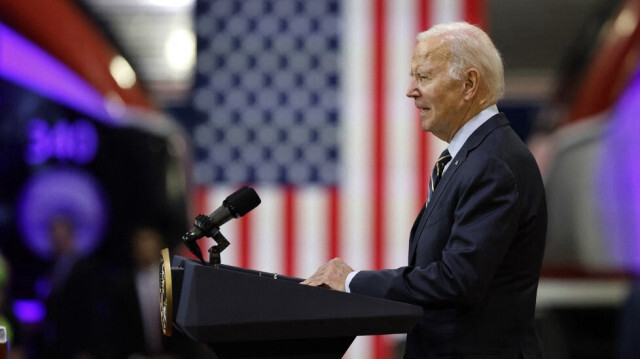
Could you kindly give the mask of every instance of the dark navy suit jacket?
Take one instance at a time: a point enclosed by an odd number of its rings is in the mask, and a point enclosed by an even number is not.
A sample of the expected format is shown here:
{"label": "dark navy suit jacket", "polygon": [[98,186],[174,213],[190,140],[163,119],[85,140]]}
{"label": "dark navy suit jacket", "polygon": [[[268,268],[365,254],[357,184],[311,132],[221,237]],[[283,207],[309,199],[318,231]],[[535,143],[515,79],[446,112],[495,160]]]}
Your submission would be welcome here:
{"label": "dark navy suit jacket", "polygon": [[422,209],[411,231],[408,266],[390,270],[359,272],[350,283],[351,292],[420,305],[425,309],[424,316],[407,336],[405,358],[538,358],[542,356],[534,325],[535,300],[545,241],[547,217],[544,189],[538,167],[532,155],[510,126],[503,113],[489,119],[472,134],[445,171],[427,207]]}

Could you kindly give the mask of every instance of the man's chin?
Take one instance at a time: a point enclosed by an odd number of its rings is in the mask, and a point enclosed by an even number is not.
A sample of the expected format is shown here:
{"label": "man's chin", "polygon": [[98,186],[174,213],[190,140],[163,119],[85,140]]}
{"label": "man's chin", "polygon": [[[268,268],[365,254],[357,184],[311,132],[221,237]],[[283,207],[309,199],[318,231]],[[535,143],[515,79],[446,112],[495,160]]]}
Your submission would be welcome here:
{"label": "man's chin", "polygon": [[420,124],[421,122],[421,128],[426,132],[430,132],[430,131],[432,128],[432,123],[430,118],[421,118]]}
{"label": "man's chin", "polygon": [[[421,123],[421,127],[424,132],[428,132],[432,134],[434,136],[443,141],[448,142],[444,136],[435,129],[434,128],[433,123],[434,122],[426,120],[428,121],[422,121]],[[435,130],[436,132],[433,131]]]}

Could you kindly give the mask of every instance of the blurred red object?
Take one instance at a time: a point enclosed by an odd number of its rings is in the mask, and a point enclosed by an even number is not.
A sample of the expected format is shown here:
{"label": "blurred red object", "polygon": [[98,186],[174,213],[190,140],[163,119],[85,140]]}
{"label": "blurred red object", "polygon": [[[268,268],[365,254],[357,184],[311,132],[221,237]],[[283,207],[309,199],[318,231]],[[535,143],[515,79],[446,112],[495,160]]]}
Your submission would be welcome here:
{"label": "blurred red object", "polygon": [[573,122],[598,114],[610,108],[617,100],[628,84],[629,80],[636,70],[640,57],[640,0],[623,1],[620,8],[610,20],[603,26],[599,38],[599,43],[596,47],[584,76],[579,84],[575,100],[570,109],[568,121]]}
{"label": "blurred red object", "polygon": [[148,109],[154,109],[153,104],[138,80],[131,88],[122,88],[117,84],[110,71],[111,62],[120,55],[102,33],[72,1],[62,0],[49,0],[41,2],[35,8],[32,2],[20,0],[2,0],[0,4],[0,20],[44,49],[72,69],[107,98],[118,98],[125,104],[136,107]]}

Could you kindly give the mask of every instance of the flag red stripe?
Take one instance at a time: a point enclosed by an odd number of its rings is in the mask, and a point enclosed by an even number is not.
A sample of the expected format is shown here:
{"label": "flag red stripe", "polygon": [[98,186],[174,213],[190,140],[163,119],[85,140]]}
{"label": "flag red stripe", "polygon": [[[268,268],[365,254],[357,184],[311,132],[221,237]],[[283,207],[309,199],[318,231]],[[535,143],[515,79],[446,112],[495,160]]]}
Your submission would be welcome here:
{"label": "flag red stripe", "polygon": [[252,214],[253,213],[249,212],[238,221],[238,233],[239,245],[238,262],[240,267],[247,268],[252,268],[251,257],[251,250],[253,233],[252,226]]}
{"label": "flag red stripe", "polygon": [[284,212],[283,216],[284,242],[284,274],[291,276],[296,275],[295,271],[296,263],[295,264],[296,243],[295,239],[296,233],[296,223],[297,219],[296,212],[296,189],[292,186],[286,186],[284,189]]}
{"label": "flag red stripe", "polygon": [[430,25],[430,16],[431,12],[430,5],[430,0],[417,0],[417,14],[418,32],[426,31]]}
{"label": "flag red stripe", "polygon": [[[373,116],[374,120],[373,129],[373,180],[373,191],[372,195],[373,207],[372,219],[373,237],[373,267],[378,270],[384,267],[384,244],[385,222],[384,200],[386,196],[385,155],[386,155],[384,138],[385,134],[386,100],[386,46],[386,8],[387,2],[383,0],[376,0],[373,9],[373,38],[375,42],[373,48],[373,99],[374,107]],[[375,359],[385,359],[389,357],[388,343],[383,336],[375,336],[373,342]]]}
{"label": "flag red stripe", "polygon": [[486,18],[486,7],[485,0],[464,0],[464,7],[463,12],[465,21],[466,21],[481,28],[486,31],[487,29],[485,20]]}
{"label": "flag red stripe", "polygon": [[339,248],[340,240],[340,220],[341,216],[340,207],[340,201],[339,190],[337,186],[333,186],[328,189],[329,191],[328,197],[329,203],[327,207],[328,211],[326,215],[329,221],[328,242],[328,259],[340,257],[340,252]]}
{"label": "flag red stripe", "polygon": [[[195,186],[195,187],[192,193],[192,202],[193,218],[189,219],[193,222],[189,223],[192,225],[196,215],[203,214],[207,214],[210,212],[207,212],[208,208],[207,200],[208,196],[208,190],[206,186]],[[197,241],[201,251],[206,261],[208,254],[208,247],[206,243],[207,241],[203,239]],[[195,259],[196,257],[185,247],[183,247],[185,256]]]}
{"label": "flag red stripe", "polygon": [[373,247],[373,265],[375,269],[381,269],[383,265],[383,246],[385,215],[383,206],[385,195],[385,143],[384,139],[385,131],[386,97],[385,89],[386,85],[385,57],[386,53],[386,36],[385,29],[386,25],[385,10],[386,0],[376,0],[374,8],[374,38],[376,42],[374,49],[372,78],[374,82],[373,91],[374,104],[373,147],[373,216],[372,221],[374,242]]}

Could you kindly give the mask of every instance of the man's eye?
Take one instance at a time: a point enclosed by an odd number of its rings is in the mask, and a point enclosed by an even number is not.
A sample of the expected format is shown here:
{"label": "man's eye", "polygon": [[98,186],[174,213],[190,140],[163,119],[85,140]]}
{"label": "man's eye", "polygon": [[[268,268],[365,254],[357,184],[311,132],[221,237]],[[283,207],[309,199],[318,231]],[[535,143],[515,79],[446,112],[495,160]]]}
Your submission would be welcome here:
{"label": "man's eye", "polygon": [[417,82],[422,82],[427,81],[431,79],[431,76],[428,74],[411,73],[411,77]]}

